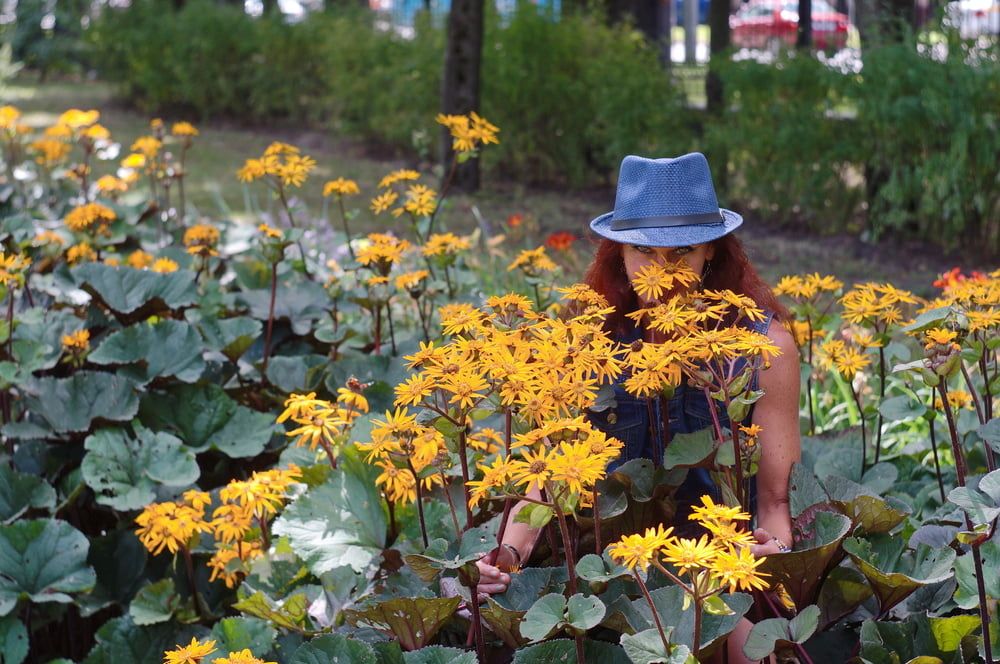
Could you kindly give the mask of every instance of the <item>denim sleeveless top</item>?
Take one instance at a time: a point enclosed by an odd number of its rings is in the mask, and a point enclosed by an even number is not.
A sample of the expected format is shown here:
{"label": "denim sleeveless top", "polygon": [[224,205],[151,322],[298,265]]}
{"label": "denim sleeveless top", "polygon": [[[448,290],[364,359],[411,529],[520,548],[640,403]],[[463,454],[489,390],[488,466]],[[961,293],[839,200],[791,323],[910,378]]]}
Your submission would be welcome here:
{"label": "denim sleeveless top", "polygon": [[[648,406],[646,399],[633,396],[624,389],[623,384],[628,376],[624,374],[613,384],[616,405],[603,411],[589,413],[589,420],[593,426],[623,442],[624,446],[620,457],[608,465],[609,473],[622,464],[633,459],[646,458],[659,465],[663,459],[654,459],[653,433],[659,440],[663,439],[661,399],[654,399]],[[705,392],[681,383],[667,402],[669,427],[667,443],[677,433],[692,433],[713,425],[711,413]],[[701,495],[709,494],[717,502],[721,500],[721,492],[712,480],[709,471],[703,468],[692,468],[675,495],[678,505],[678,518],[684,519],[692,504],[700,504]],[[765,310],[765,320],[747,325],[749,329],[766,334],[774,313]],[[643,337],[641,328],[635,328],[617,340],[628,344]],[[724,408],[719,405],[717,412],[722,427],[729,427],[730,423]],[[758,371],[754,371],[749,383],[749,389],[758,390]],[[755,483],[751,480],[751,508],[755,507]],[[745,358],[738,358],[735,370],[740,371],[746,364]],[[753,411],[752,405],[743,423],[750,424]],[[650,408],[653,416],[653,426],[650,428]]]}

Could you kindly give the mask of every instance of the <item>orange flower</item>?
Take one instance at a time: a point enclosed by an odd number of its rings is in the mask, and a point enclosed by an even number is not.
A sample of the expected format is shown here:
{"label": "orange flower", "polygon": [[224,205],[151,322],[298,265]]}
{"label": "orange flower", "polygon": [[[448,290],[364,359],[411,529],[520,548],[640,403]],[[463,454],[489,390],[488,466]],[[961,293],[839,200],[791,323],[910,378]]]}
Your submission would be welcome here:
{"label": "orange flower", "polygon": [[524,214],[516,213],[509,216],[507,220],[507,225],[512,228],[516,228],[521,226],[524,220]]}
{"label": "orange flower", "polygon": [[560,231],[549,234],[545,242],[546,246],[554,250],[564,251],[569,249],[576,239],[573,233],[566,231]]}

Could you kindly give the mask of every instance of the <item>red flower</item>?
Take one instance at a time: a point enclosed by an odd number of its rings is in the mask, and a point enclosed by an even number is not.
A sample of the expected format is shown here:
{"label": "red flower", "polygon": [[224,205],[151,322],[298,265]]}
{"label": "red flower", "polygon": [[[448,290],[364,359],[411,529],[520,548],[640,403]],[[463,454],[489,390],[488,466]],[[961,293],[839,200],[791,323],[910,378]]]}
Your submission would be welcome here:
{"label": "red flower", "polygon": [[554,250],[563,251],[568,250],[572,245],[576,238],[573,233],[566,231],[560,231],[549,234],[545,242],[546,246]]}
{"label": "red flower", "polygon": [[524,218],[524,214],[516,213],[509,216],[507,220],[507,224],[512,228],[516,228],[522,225]]}

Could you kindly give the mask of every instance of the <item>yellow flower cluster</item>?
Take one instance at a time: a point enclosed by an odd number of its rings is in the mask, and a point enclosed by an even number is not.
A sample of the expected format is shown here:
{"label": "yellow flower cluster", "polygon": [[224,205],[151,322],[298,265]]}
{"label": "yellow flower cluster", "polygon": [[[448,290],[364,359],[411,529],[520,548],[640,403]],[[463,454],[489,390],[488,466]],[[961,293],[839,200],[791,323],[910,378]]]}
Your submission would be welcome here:
{"label": "yellow flower cluster", "polygon": [[82,242],[67,248],[66,257],[69,264],[74,265],[78,263],[97,261],[97,254],[88,242]]}
{"label": "yellow flower cluster", "polygon": [[404,253],[411,245],[407,240],[398,238],[392,235],[379,233],[372,233],[367,236],[369,242],[358,249],[356,255],[356,260],[362,265],[367,266],[381,276],[387,276],[393,264],[400,261]]}
{"label": "yellow flower cluster", "polygon": [[87,203],[76,207],[67,214],[64,221],[67,227],[74,232],[86,232],[95,224],[97,224],[97,234],[103,234],[107,232],[107,226],[117,218],[115,212],[110,208],[98,203]]}
{"label": "yellow flower cluster", "polygon": [[528,276],[536,277],[545,272],[552,272],[556,270],[558,266],[547,254],[544,246],[540,246],[534,249],[521,251],[515,259],[508,266],[508,271],[519,269]]}
{"label": "yellow flower cluster", "polygon": [[651,263],[639,269],[632,281],[633,288],[640,297],[649,300],[658,300],[664,293],[668,293],[678,286],[686,288],[699,281],[698,275],[691,270],[686,261],[682,260],[675,263]]}
{"label": "yellow flower cluster", "polygon": [[394,282],[397,289],[419,294],[422,284],[430,274],[428,270],[417,270],[397,275]]}
{"label": "yellow flower cluster", "polygon": [[625,359],[632,373],[623,386],[633,395],[648,397],[658,393],[663,389],[679,385],[683,374],[692,377],[699,386],[720,389],[723,377],[732,375],[727,366],[741,356],[749,359],[747,371],[759,365],[768,366],[772,358],[780,354],[780,350],[768,336],[737,324],[743,321],[760,322],[764,317],[762,310],[749,297],[726,290],[705,290],[674,295],[664,302],[626,314],[637,323],[645,319],[647,328],[664,335],[662,342],[634,344]]}
{"label": "yellow flower cluster", "polygon": [[421,248],[421,253],[427,257],[433,257],[458,254],[460,252],[469,249],[471,245],[470,240],[465,237],[459,237],[451,232],[439,234],[433,234],[429,237]]}
{"label": "yellow flower cluster", "polygon": [[473,111],[466,115],[451,115],[439,114],[436,119],[438,123],[448,128],[453,140],[452,149],[456,152],[471,152],[481,145],[491,144],[500,144],[496,135],[500,129],[493,125]]}
{"label": "yellow flower cluster", "polygon": [[[216,641],[212,640],[200,641],[192,636],[191,642],[185,646],[178,644],[174,650],[164,651],[164,664],[200,664],[201,660],[215,652]],[[278,664],[274,662],[267,662],[254,656],[249,648],[238,651],[231,652],[225,657],[217,658],[213,661],[220,664]]]}
{"label": "yellow flower cluster", "polygon": [[[955,410],[964,408],[973,409],[973,396],[968,392],[963,390],[949,390],[947,394],[949,406]],[[939,395],[934,400],[934,409],[943,410],[943,403]]]}
{"label": "yellow flower cluster", "polygon": [[29,149],[36,154],[35,162],[47,168],[51,168],[63,162],[69,155],[72,149],[71,145],[63,140],[47,137],[43,137],[34,141],[29,144]]}
{"label": "yellow flower cluster", "polygon": [[197,224],[187,229],[184,234],[183,241],[189,254],[203,256],[203,257],[218,256],[218,252],[215,248],[220,238],[220,233],[218,229],[213,226],[206,224]]}
{"label": "yellow flower cluster", "polygon": [[31,260],[25,256],[18,254],[8,254],[4,251],[0,249],[0,285],[7,287],[12,285],[17,286],[23,286],[25,282],[25,273],[31,265]]}
{"label": "yellow flower cluster", "polygon": [[336,179],[326,182],[323,189],[323,196],[327,197],[335,194],[339,196],[352,195],[360,194],[360,189],[355,181],[340,177]]}
{"label": "yellow flower cluster", "polygon": [[67,335],[63,335],[61,341],[64,350],[70,353],[77,354],[88,352],[90,345],[90,332],[86,329],[81,329]]}
{"label": "yellow flower cluster", "polygon": [[286,432],[286,436],[295,438],[296,446],[308,446],[310,450],[315,450],[317,446],[323,448],[332,459],[335,451],[344,443],[350,427],[358,417],[368,412],[369,405],[362,392],[365,386],[352,377],[346,387],[339,388],[336,402],[316,398],[315,392],[304,394],[292,394],[284,403],[285,409],[275,421],[282,423],[289,420],[299,426],[292,431]]}
{"label": "yellow flower cluster", "polygon": [[615,561],[631,569],[645,571],[651,563],[669,575],[662,563],[672,565],[681,577],[687,576],[698,585],[703,597],[705,589],[711,593],[725,588],[729,591],[763,589],[769,587],[764,574],[756,569],[766,558],[754,558],[749,546],[755,542],[751,535],[740,527],[738,522],[750,520],[750,516],[736,508],[715,504],[710,496],[702,496],[702,506],[695,506],[689,518],[698,522],[710,533],[697,538],[680,538],[672,535],[672,528],[647,528],[643,534],[626,535],[610,546],[609,553]]}
{"label": "yellow flower cluster", "polygon": [[190,551],[193,539],[203,533],[212,533],[216,543],[216,550],[207,565],[212,569],[210,581],[221,578],[230,589],[236,586],[245,570],[245,562],[264,554],[259,539],[248,539],[255,520],[258,526],[263,529],[266,523],[286,502],[290,486],[301,478],[301,471],[292,463],[288,469],[273,469],[266,471],[255,471],[248,480],[233,480],[219,491],[220,506],[213,511],[211,521],[206,520],[205,509],[213,501],[208,493],[197,490],[185,491],[180,502],[171,501],[149,504],[136,519],[138,538],[151,554],[157,555],[165,549],[174,554],[182,550]]}
{"label": "yellow flower cluster", "polygon": [[872,327],[880,331],[885,331],[889,326],[900,324],[904,319],[903,312],[899,305],[916,304],[919,300],[909,291],[898,289],[890,284],[881,284],[871,282],[856,285],[841,298],[844,319],[851,323]]}
{"label": "yellow flower cluster", "polygon": [[821,366],[827,370],[837,370],[845,379],[850,380],[860,371],[871,364],[871,360],[865,353],[863,348],[840,339],[831,339],[820,346],[818,358]]}
{"label": "yellow flower cluster", "polygon": [[172,125],[171,133],[175,136],[188,138],[198,136],[199,132],[190,122],[177,122]]}
{"label": "yellow flower cluster", "polygon": [[816,273],[805,275],[787,275],[781,278],[774,289],[775,295],[784,295],[799,301],[810,300],[823,293],[827,292],[832,293],[837,291],[843,287],[843,282],[830,275],[822,276]]}
{"label": "yellow flower cluster", "polygon": [[20,110],[11,105],[0,106],[0,131],[10,135],[14,135],[22,133],[27,133],[25,130],[26,126],[18,122],[21,116]]}
{"label": "yellow flower cluster", "polygon": [[976,274],[971,279],[960,275],[956,278],[945,279],[943,283],[944,287],[942,295],[928,303],[924,310],[947,306],[960,310],[968,320],[968,331],[973,332],[996,330],[1000,325],[1000,268],[988,274]]}
{"label": "yellow flower cluster", "polygon": [[152,136],[141,136],[134,141],[130,148],[133,153],[141,154],[147,161],[153,160],[159,153],[162,147],[162,142],[158,139]]}
{"label": "yellow flower cluster", "polygon": [[237,177],[244,182],[250,182],[266,177],[270,177],[270,181],[278,188],[289,187],[299,187],[305,182],[310,172],[316,167],[316,161],[310,157],[303,155],[298,147],[283,142],[273,142],[265,150],[260,158],[246,160],[245,164],[237,173]]}
{"label": "yellow flower cluster", "polygon": [[[357,443],[357,448],[366,452],[366,461],[380,468],[382,472],[376,479],[376,485],[382,488],[388,500],[400,504],[407,504],[417,499],[417,477],[421,478],[422,488],[429,489],[444,482],[443,473],[449,466],[444,436],[437,429],[418,424],[416,418],[403,409],[396,408],[395,412],[385,412],[385,420],[374,420],[370,443]],[[424,473],[433,466],[437,472]]]}

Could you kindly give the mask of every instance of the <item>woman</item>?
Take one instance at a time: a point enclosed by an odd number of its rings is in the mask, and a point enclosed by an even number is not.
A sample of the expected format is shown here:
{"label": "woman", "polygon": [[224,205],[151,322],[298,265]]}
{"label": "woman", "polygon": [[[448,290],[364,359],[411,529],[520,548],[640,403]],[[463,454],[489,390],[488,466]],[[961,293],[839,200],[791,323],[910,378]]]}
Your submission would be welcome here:
{"label": "woman", "polygon": [[[698,152],[671,159],[647,159],[628,155],[621,166],[614,210],[591,221],[590,228],[603,238],[584,280],[617,308],[606,322],[607,331],[620,341],[659,341],[653,331],[635,327],[625,314],[652,303],[642,301],[630,285],[637,272],[651,263],[684,260],[696,274],[702,275],[700,287],[729,290],[751,297],[767,315],[754,329],[765,334],[782,350],[767,369],[752,377],[751,386],[764,390],[765,394],[752,408],[747,420],[763,429],[758,438],[762,453],[756,478],[755,555],[774,555],[790,549],[791,523],[788,506],[788,482],[791,466],[800,456],[798,416],[799,390],[798,354],[793,339],[780,322],[788,314],[749,263],[739,241],[730,233],[743,223],[739,214],[719,208],[706,158]],[[592,424],[625,442],[622,461],[645,456],[659,463],[657,438],[710,426],[707,396],[682,384],[668,402],[669,413],[654,412],[652,427],[644,399],[641,404],[617,383],[615,387],[616,408],[591,415]],[[521,504],[511,514],[496,561],[499,567],[518,566],[530,556],[539,532],[513,520]],[[705,493],[718,495],[706,472],[694,469],[676,495],[679,504],[674,526],[684,525],[689,504]],[[480,561],[480,593],[503,593],[511,577],[486,561]],[[743,620],[731,640],[742,645],[751,624]],[[747,662],[740,648],[729,648],[729,662]],[[728,424],[722,411],[723,426]]]}

